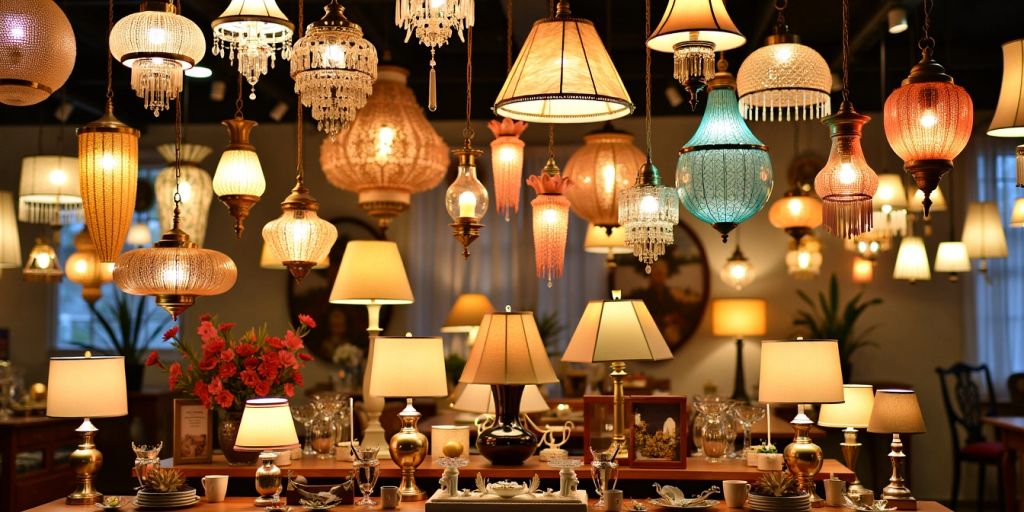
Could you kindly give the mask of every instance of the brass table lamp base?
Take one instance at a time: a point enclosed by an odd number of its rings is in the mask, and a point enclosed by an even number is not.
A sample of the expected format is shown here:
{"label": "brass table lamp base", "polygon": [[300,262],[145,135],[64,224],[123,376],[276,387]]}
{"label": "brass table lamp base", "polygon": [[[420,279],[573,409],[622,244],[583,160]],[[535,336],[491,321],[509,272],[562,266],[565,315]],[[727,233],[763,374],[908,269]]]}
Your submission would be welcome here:
{"label": "brass table lamp base", "polygon": [[628,459],[628,444],[626,439],[625,416],[625,396],[623,386],[623,381],[627,373],[625,370],[626,366],[626,362],[613,362],[609,364],[611,369],[610,375],[613,385],[613,431],[612,444],[609,448],[609,452],[614,453],[617,451],[616,459]]}
{"label": "brass table lamp base", "polygon": [[85,505],[102,502],[104,495],[93,487],[94,476],[101,469],[103,460],[102,454],[95,446],[93,442],[97,429],[87,417],[76,430],[82,437],[82,441],[69,457],[69,463],[76,476],[77,483],[74,491],[66,497],[65,503],[69,505]]}
{"label": "brass table lamp base", "polygon": [[785,461],[789,471],[798,480],[798,487],[809,494],[812,507],[820,507],[824,505],[824,500],[815,493],[815,476],[819,473],[824,461],[822,450],[808,435],[813,422],[804,413],[803,405],[798,405],[798,413],[791,423],[794,429],[794,439],[783,451]]}
{"label": "brass table lamp base", "polygon": [[903,450],[903,444],[898,433],[893,433],[891,445],[891,450],[888,455],[890,459],[892,468],[892,474],[889,480],[889,484],[883,488],[881,495],[881,499],[886,499],[894,506],[901,510],[917,510],[916,500],[913,496],[910,490],[905,484],[904,472],[906,463],[906,456]]}
{"label": "brass table lamp base", "polygon": [[844,442],[840,444],[841,449],[846,467],[853,473],[853,480],[848,486],[848,493],[858,494],[866,490],[856,473],[856,464],[862,444],[857,441],[857,430],[853,428],[847,428],[843,430],[844,436]]}
{"label": "brass table lamp base", "polygon": [[399,413],[399,417],[402,422],[402,429],[391,438],[389,445],[389,451],[392,459],[401,469],[402,476],[399,486],[402,501],[421,501],[426,499],[426,493],[417,486],[415,479],[415,470],[424,460],[427,454],[428,442],[426,436],[417,430],[417,423],[421,416],[413,407],[411,398],[408,398],[406,407]]}

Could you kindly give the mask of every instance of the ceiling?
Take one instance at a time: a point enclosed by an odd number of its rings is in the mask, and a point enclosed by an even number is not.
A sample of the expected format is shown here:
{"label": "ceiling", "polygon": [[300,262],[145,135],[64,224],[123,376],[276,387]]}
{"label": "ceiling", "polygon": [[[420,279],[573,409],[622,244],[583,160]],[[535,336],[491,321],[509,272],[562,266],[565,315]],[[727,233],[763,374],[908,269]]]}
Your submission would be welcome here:
{"label": "ceiling", "polygon": [[[1024,36],[1019,20],[1024,18],[1024,2],[999,0],[943,1],[934,6],[932,24],[937,58],[974,99],[976,110],[993,109],[997,100],[1001,71],[1001,43]],[[853,102],[860,111],[880,110],[883,67],[886,91],[896,87],[918,57],[916,46],[922,6],[919,0],[858,0],[850,2],[851,86]],[[63,101],[75,106],[66,122],[74,127],[99,117],[104,95],[106,42],[106,2],[102,0],[59,0],[76,33],[78,56],[74,70],[65,87],[40,105],[19,108],[0,106],[0,124],[58,124],[54,113]],[[642,0],[576,0],[571,4],[574,15],[592,20],[601,33],[634,102],[642,113],[644,76],[643,61],[644,21]],[[183,14],[200,25],[207,39],[207,53],[201,64],[214,70],[211,79],[186,79],[185,114],[187,122],[218,122],[233,115],[236,74],[225,59],[209,54],[211,23],[228,1],[182,0]],[[472,116],[485,118],[503,82],[506,70],[506,0],[476,0],[476,31],[474,36]],[[411,68],[410,82],[422,105],[426,102],[429,52],[414,40],[403,44],[404,34],[394,23],[394,0],[342,0],[349,18],[358,23],[381,54],[389,53],[393,63]],[[840,0],[791,0],[784,14],[792,32],[801,35],[802,42],[818,50],[837,72],[840,64],[841,4]],[[455,39],[437,52],[439,109],[427,116],[432,119],[457,119],[465,116],[465,45]],[[734,73],[741,61],[773,31],[776,15],[773,0],[728,0],[729,13],[747,39],[747,45],[726,54]],[[294,120],[294,95],[287,62],[278,61],[278,66],[258,82],[256,101],[245,100],[245,117],[272,123],[269,113],[281,101],[290,107],[282,121]],[[122,120],[141,129],[150,124],[173,122],[171,114],[153,118],[129,87],[129,70],[114,62],[116,110]],[[664,93],[667,88],[678,86],[672,76],[671,55],[655,53],[653,60],[654,115],[689,115],[688,105],[672,106]],[[547,14],[549,0],[515,0],[513,4],[513,40],[517,52],[533,21]],[[897,36],[886,33],[886,14],[892,5],[906,5],[911,29]],[[136,11],[138,1],[115,0],[115,19]],[[305,2],[305,24],[319,17],[323,0]],[[297,20],[298,0],[277,0],[292,21]],[[210,93],[216,81],[226,82],[227,91],[224,100],[214,101]],[[668,0],[652,0],[653,23],[657,22]]]}

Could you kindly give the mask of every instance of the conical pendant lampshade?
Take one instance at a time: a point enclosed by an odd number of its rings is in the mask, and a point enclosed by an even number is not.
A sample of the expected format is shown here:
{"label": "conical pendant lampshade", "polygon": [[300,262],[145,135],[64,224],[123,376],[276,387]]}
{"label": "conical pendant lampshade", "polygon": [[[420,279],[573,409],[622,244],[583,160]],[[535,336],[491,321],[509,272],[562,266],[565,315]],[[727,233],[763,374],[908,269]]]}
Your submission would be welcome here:
{"label": "conical pendant lampshade", "polygon": [[79,182],[79,168],[77,158],[57,155],[36,155],[22,159],[18,204],[18,217],[20,221],[39,224],[64,225],[68,223],[78,223],[82,221],[82,201]]}

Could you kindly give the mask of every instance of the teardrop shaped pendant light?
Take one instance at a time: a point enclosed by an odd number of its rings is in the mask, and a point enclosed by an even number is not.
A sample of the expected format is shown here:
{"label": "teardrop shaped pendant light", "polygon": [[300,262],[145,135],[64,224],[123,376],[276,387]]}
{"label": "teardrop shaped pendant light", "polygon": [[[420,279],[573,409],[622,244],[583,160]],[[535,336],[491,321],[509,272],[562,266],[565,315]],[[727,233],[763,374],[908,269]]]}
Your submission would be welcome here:
{"label": "teardrop shaped pendant light", "polygon": [[463,146],[452,150],[458,160],[456,177],[445,193],[445,208],[453,222],[449,225],[453,231],[453,236],[463,247],[463,255],[466,260],[470,256],[469,245],[480,236],[480,231],[484,226],[481,222],[489,207],[489,194],[477,176],[476,160],[483,152],[472,147],[473,130],[471,126],[473,30],[471,26],[467,31],[466,99],[465,110],[465,121]]}
{"label": "teardrop shaped pendant light", "polygon": [[217,197],[228,209],[230,215],[235,219],[234,230],[237,238],[241,238],[245,228],[244,223],[253,205],[258,202],[265,191],[266,183],[259,157],[249,139],[252,129],[258,124],[254,121],[243,119],[242,77],[241,73],[238,78],[237,87],[236,111],[234,117],[220,123],[228,129],[229,142],[220,158],[213,179],[213,190]]}
{"label": "teardrop shaped pendant light", "polygon": [[505,118],[500,121],[494,120],[489,121],[488,126],[495,138],[490,144],[496,208],[498,212],[504,216],[506,222],[510,221],[511,214],[518,212],[523,169],[525,144],[521,139],[522,134],[529,125],[524,122]]}
{"label": "teardrop shaped pendant light", "polygon": [[230,4],[211,24],[213,31],[213,44],[211,52],[214,56],[227,57],[233,66],[237,58],[238,71],[251,86],[250,100],[256,99],[255,86],[261,76],[275,66],[278,51],[282,59],[289,60],[291,53],[291,43],[294,27],[278,6],[275,0],[231,0]]}
{"label": "teardrop shaped pendant light", "polygon": [[537,277],[546,279],[548,288],[553,287],[553,279],[561,277],[563,272],[569,221],[569,201],[564,192],[573,186],[573,180],[562,176],[554,158],[553,148],[554,136],[554,125],[550,125],[549,146],[549,158],[544,168],[539,175],[531,175],[526,182],[538,195],[530,202],[533,209],[532,222]]}
{"label": "teardrop shaped pendant light", "polygon": [[431,112],[436,111],[437,107],[436,62],[435,55],[437,49],[447,44],[453,33],[457,33],[460,40],[465,41],[463,34],[466,29],[475,26],[475,11],[474,0],[396,0],[395,13],[395,24],[406,32],[405,39],[406,44],[414,34],[420,43],[430,49],[430,59],[428,107]]}

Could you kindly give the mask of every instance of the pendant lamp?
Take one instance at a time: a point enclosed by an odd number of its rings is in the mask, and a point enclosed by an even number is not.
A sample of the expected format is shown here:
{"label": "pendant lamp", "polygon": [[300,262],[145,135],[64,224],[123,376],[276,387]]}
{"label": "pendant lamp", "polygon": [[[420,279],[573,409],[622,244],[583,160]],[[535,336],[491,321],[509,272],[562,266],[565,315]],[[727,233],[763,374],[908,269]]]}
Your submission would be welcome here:
{"label": "pendant lamp", "polygon": [[961,239],[967,247],[968,254],[971,259],[980,259],[979,270],[985,274],[988,269],[988,260],[1007,258],[1008,253],[1006,240],[997,204],[993,201],[969,202]]}
{"label": "pendant lamp", "polygon": [[70,223],[80,223],[83,217],[82,202],[79,180],[79,166],[77,158],[57,155],[39,155],[22,158],[18,204],[18,219],[23,222],[39,224],[47,224],[60,226]]}
{"label": "pendant lamp", "polygon": [[718,63],[718,72],[709,84],[708,104],[697,131],[680,151],[676,175],[676,186],[683,206],[699,219],[710,224],[721,234],[723,242],[727,240],[729,232],[762,209],[770,196],[773,185],[773,171],[767,147],[749,130],[738,111],[734,77],[727,71],[728,65],[723,56]]}
{"label": "pendant lamp", "polygon": [[593,224],[609,230],[619,225],[618,208],[622,192],[636,182],[637,173],[646,160],[644,153],[634,145],[633,134],[615,129],[609,122],[601,128],[584,136],[584,143],[569,159],[565,168],[565,176],[573,180],[573,186],[567,190],[566,195],[575,214]]}
{"label": "pendant lamp", "polygon": [[0,190],[0,269],[18,268],[22,267],[20,239],[15,211],[13,193]]}
{"label": "pendant lamp", "polygon": [[405,43],[415,34],[419,42],[430,49],[429,93],[428,108],[432,112],[437,110],[435,50],[447,44],[453,32],[457,33],[460,40],[465,41],[463,34],[464,30],[475,25],[474,0],[396,0],[395,15],[395,24],[406,32]]}
{"label": "pendant lamp", "polygon": [[958,274],[970,272],[971,268],[970,260],[967,247],[965,243],[961,241],[942,241],[938,246],[936,254],[934,268],[935,272],[949,273],[948,279],[953,283],[959,280]]}
{"label": "pendant lamp", "polygon": [[171,230],[174,216],[175,202],[176,171],[178,174],[177,187],[180,197],[178,205],[181,211],[181,229],[189,234],[190,238],[197,246],[202,247],[204,243],[212,195],[212,180],[208,172],[198,166],[212,151],[210,147],[194,144],[182,144],[180,150],[180,163],[175,161],[175,144],[161,144],[156,149],[165,159],[169,165],[156,176],[155,188],[161,232]]}
{"label": "pendant lamp", "polygon": [[144,222],[134,222],[131,226],[126,237],[126,244],[130,246],[140,247],[152,244],[153,242],[152,234],[149,226]]}
{"label": "pendant lamp", "polygon": [[377,70],[378,79],[366,104],[334,139],[325,138],[320,147],[320,163],[327,180],[335,187],[357,193],[359,204],[370,216],[376,218],[381,229],[386,230],[392,219],[409,208],[412,194],[432,189],[445,177],[450,161],[447,145],[426,118],[411,89],[407,86],[408,70],[397,66],[381,65]]}
{"label": "pendant lamp", "polygon": [[869,283],[873,280],[874,272],[874,262],[860,257],[855,257],[852,266],[852,282],[859,284],[865,284]]}
{"label": "pendant lamp", "polygon": [[823,256],[821,252],[821,245],[817,238],[812,235],[808,235],[798,240],[790,240],[788,249],[785,257],[785,261],[788,275],[797,279],[810,279],[818,276],[823,262]]}
{"label": "pendant lamp", "polygon": [[892,237],[879,230],[871,230],[873,231],[861,234],[851,239],[844,240],[844,245],[846,250],[857,253],[861,257],[871,261],[875,261],[880,253],[891,251]]}
{"label": "pendant lamp", "polygon": [[568,0],[559,0],[554,17],[538,20],[533,26],[492,108],[496,115],[522,121],[548,123],[587,123],[611,120],[630,115],[634,108],[627,91],[592,21],[572,16]]}
{"label": "pendant lamp", "polygon": [[361,27],[346,18],[342,7],[337,0],[331,0],[324,8],[325,14],[320,20],[313,22],[294,44],[291,59],[291,76],[295,82],[295,90],[318,123],[318,130],[333,138],[347,122],[351,121],[366,103],[377,77],[377,53],[375,47],[364,38]]}
{"label": "pendant lamp", "polygon": [[699,93],[715,75],[715,52],[722,52],[743,46],[746,41],[726,11],[724,0],[670,0],[661,20],[653,33],[648,32],[647,47],[658,52],[673,53],[674,63],[674,76],[687,90],[691,109],[695,109]]}
{"label": "pendant lamp", "polygon": [[112,280],[112,263],[102,263],[96,251],[87,227],[84,227],[74,239],[75,252],[70,255],[65,264],[68,280],[82,286],[81,296],[88,304],[94,304],[102,295],[101,285]]}
{"label": "pendant lamp", "polygon": [[76,58],[76,40],[71,24],[59,6],[53,0],[0,0],[0,75],[0,104],[15,106],[35,105],[47,99],[55,91],[62,87],[72,72]]}
{"label": "pendant lamp", "polygon": [[470,256],[469,245],[478,238],[483,225],[481,221],[487,211],[489,203],[489,194],[477,177],[476,159],[480,157],[483,152],[472,147],[473,130],[471,126],[473,30],[471,26],[467,31],[467,46],[465,125],[463,132],[463,146],[452,150],[458,161],[456,177],[445,193],[445,208],[453,222],[449,225],[453,231],[453,236],[463,247],[463,255],[466,260]]}
{"label": "pendant lamp", "polygon": [[954,84],[953,78],[945,73],[945,69],[932,58],[935,43],[929,34],[932,0],[925,0],[923,33],[919,46],[922,51],[921,61],[914,66],[902,85],[891,93],[884,105],[884,126],[886,136],[892,148],[904,161],[905,168],[924,195],[923,208],[927,215],[931,204],[930,194],[937,186],[942,176],[953,168],[953,159],[966,147],[973,125],[973,101],[964,88]]}
{"label": "pendant lamp", "polygon": [[211,52],[214,56],[227,57],[232,65],[237,61],[238,71],[252,87],[249,99],[256,99],[255,86],[260,77],[274,67],[279,51],[281,59],[288,60],[291,54],[291,43],[294,27],[278,6],[275,0],[231,0],[230,4],[212,23],[214,41]]}
{"label": "pendant lamp", "polygon": [[[496,210],[505,217],[506,222],[510,221],[511,214],[518,212],[524,160],[524,152],[525,144],[521,139],[522,134],[529,125],[524,122],[505,118],[500,121],[492,120],[488,122],[488,128],[496,138],[490,143],[492,168],[494,183]],[[572,158],[566,168],[567,177],[572,160]]]}
{"label": "pendant lamp", "polygon": [[907,208],[907,192],[903,183],[903,178],[900,174],[886,173],[878,174],[878,186],[875,194],[872,199],[873,209],[884,214],[889,214],[902,210],[905,212]]}
{"label": "pendant lamp", "polygon": [[57,283],[60,282],[64,276],[55,249],[47,242],[42,238],[37,238],[35,243],[28,256],[28,260],[25,266],[22,270],[22,275],[25,282]]}
{"label": "pendant lamp", "polygon": [[768,213],[770,223],[775,227],[784,231],[797,241],[808,235],[822,223],[822,206],[821,202],[803,192],[800,188],[796,187],[788,192],[784,197],[773,203]]}
{"label": "pendant lamp", "polygon": [[[1007,42],[1002,45],[1003,63],[1002,83],[995,112],[987,133],[989,136],[998,137],[1024,138],[1024,38]],[[1016,148],[1017,187],[1024,187],[1024,143]]]}
{"label": "pendant lamp", "polygon": [[114,58],[131,69],[131,87],[144,102],[144,106],[156,116],[169,107],[169,102],[177,98],[183,87],[183,73],[200,62],[205,53],[205,38],[197,25],[187,18],[179,14],[179,9],[174,3],[157,0],[148,0],[141,3],[140,12],[124,17],[115,24],[109,35],[110,51]]}
{"label": "pendant lamp", "polygon": [[1016,228],[1024,227],[1024,198],[1019,198],[1015,200],[1011,215],[1011,219],[1009,225],[1011,227],[1018,227]]}
{"label": "pendant lamp", "polygon": [[726,262],[720,272],[720,277],[725,284],[739,291],[748,285],[752,283],[756,276],[755,268],[743,254],[738,243],[733,254]]}
{"label": "pendant lamp", "polygon": [[236,110],[234,118],[222,121],[229,134],[229,142],[220,158],[212,182],[213,190],[217,197],[228,209],[230,215],[235,219],[234,228],[236,238],[240,239],[244,231],[244,221],[248,216],[253,205],[259,201],[266,188],[266,183],[259,157],[249,140],[252,129],[258,124],[254,121],[243,119],[242,80],[239,74],[238,83],[238,96],[236,100]]}
{"label": "pendant lamp", "polygon": [[[574,184],[572,178],[562,177],[553,155],[553,145],[549,144],[549,160],[539,175],[530,176],[526,182],[537,193],[537,197],[531,201],[533,234],[537,277],[546,279],[548,288],[553,287],[553,279],[563,275],[566,243],[568,232],[570,203],[565,194]],[[553,134],[553,124],[551,128]]]}
{"label": "pendant lamp", "polygon": [[918,281],[925,281],[931,279],[930,265],[923,238],[915,236],[907,236],[902,239],[897,256],[892,278],[900,280],[908,280],[912,284]]}

